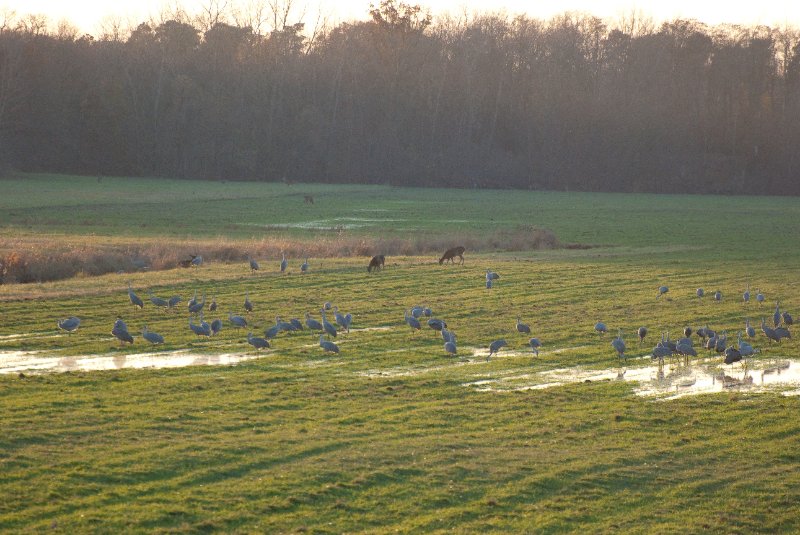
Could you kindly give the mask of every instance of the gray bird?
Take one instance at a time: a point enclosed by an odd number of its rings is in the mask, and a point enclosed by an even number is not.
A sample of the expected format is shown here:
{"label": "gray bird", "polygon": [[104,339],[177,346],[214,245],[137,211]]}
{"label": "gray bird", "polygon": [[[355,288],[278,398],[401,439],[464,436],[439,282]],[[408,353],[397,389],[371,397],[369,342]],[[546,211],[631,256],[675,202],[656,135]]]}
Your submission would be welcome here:
{"label": "gray bird", "polygon": [[181,297],[178,295],[176,295],[171,297],[168,301],[168,307],[171,309],[175,308],[176,305],[181,301]]}
{"label": "gray bird", "polygon": [[487,356],[487,362],[493,354],[497,354],[499,350],[503,347],[507,345],[507,343],[504,339],[500,339],[492,342],[489,347],[489,353]]}
{"label": "gray bird", "polygon": [[445,321],[440,319],[435,319],[433,318],[429,320],[428,319],[427,323],[429,327],[437,331],[441,331],[442,329],[447,327],[447,325]]}
{"label": "gray bird", "polygon": [[335,327],[331,323],[327,321],[325,314],[325,308],[321,309],[322,323],[323,328],[330,336],[337,337],[337,331]]}
{"label": "gray bird", "polygon": [[264,337],[268,339],[272,339],[276,337],[280,332],[281,330],[280,326],[276,324],[264,330]]}
{"label": "gray bird", "polygon": [[78,329],[81,320],[77,317],[72,316],[66,319],[57,321],[57,326],[61,329],[70,333],[74,332]]}
{"label": "gray bird", "polygon": [[344,328],[346,323],[345,317],[339,312],[338,307],[339,306],[334,306],[334,317],[336,324],[340,327]]}
{"label": "gray bird", "polygon": [[449,340],[444,343],[444,350],[449,354],[453,355],[457,355],[457,347],[455,341],[451,340]]}
{"label": "gray bird", "polygon": [[518,315],[517,319],[516,328],[518,332],[523,333],[530,334],[531,332],[529,325],[522,323],[521,324],[521,319]]}
{"label": "gray bird", "polygon": [[742,339],[742,335],[741,330],[738,334],[738,349],[742,356],[745,357],[754,355],[755,351],[752,345],[746,342]]}
{"label": "gray bird", "polygon": [[130,281],[128,291],[129,299],[131,303],[134,307],[143,308],[143,302],[135,293],[132,289]]}
{"label": "gray bird", "polygon": [[190,310],[197,302],[197,290],[194,290],[194,292],[193,296],[187,303],[187,308]]}
{"label": "gray bird", "polygon": [[664,358],[672,356],[672,350],[667,346],[660,343],[653,348],[652,353],[652,359],[658,361],[659,368],[662,368],[664,363]]}
{"label": "gray bird", "polygon": [[333,306],[331,302],[327,301],[329,302],[325,302],[323,306],[324,310],[331,310],[332,306]]}
{"label": "gray bird", "polygon": [[782,314],[783,323],[786,325],[793,325],[793,317],[788,312],[784,311]]}
{"label": "gray bird", "polygon": [[663,286],[663,285],[658,288],[658,293],[657,298],[659,298],[663,295],[667,293],[669,290],[667,286]]}
{"label": "gray bird", "polygon": [[724,351],[724,364],[731,364],[738,361],[742,360],[742,355],[740,351],[733,346],[729,346]]}
{"label": "gray bird", "polygon": [[309,268],[308,258],[306,258],[304,263],[300,266],[301,273],[307,273],[307,272]]}
{"label": "gray bird", "polygon": [[353,318],[353,317],[351,313],[347,313],[344,317],[345,322],[344,326],[348,333],[350,332],[350,328]]}
{"label": "gray bird", "polygon": [[244,308],[247,313],[249,313],[253,311],[253,307],[252,303],[249,299],[249,292],[246,292],[246,294],[244,304]]}
{"label": "gray bird", "polygon": [[307,311],[305,314],[305,322],[307,327],[311,330],[319,330],[319,331],[323,330],[322,324],[318,321],[312,318]]}
{"label": "gray bird", "polygon": [[259,265],[256,260],[250,257],[248,257],[249,264],[251,271],[251,273],[254,273],[260,269]]}
{"label": "gray bird", "polygon": [[213,296],[212,301],[209,306],[209,310],[210,312],[214,312],[217,310],[218,306],[216,302],[215,297],[214,298]]}
{"label": "gray bird", "polygon": [[424,311],[423,307],[419,306],[415,306],[411,308],[411,316],[418,319],[422,316]]}
{"label": "gray bird", "polygon": [[624,341],[622,337],[622,329],[619,329],[618,333],[618,337],[612,340],[611,344],[613,348],[617,351],[618,357],[626,359],[625,352],[626,347]]}
{"label": "gray bird", "polygon": [[198,313],[204,308],[205,304],[205,294],[203,293],[202,297],[202,301],[195,301],[189,305],[188,309],[191,314]]}
{"label": "gray bird", "polygon": [[149,299],[153,305],[157,307],[161,307],[165,309],[169,307],[169,301],[159,297],[153,295],[152,291],[148,290]]}
{"label": "gray bird", "polygon": [[223,324],[221,319],[217,318],[212,321],[210,325],[211,332],[212,336],[217,334],[221,331]]}
{"label": "gray bird", "polygon": [[300,331],[304,330],[303,324],[296,318],[291,318],[288,322],[294,327],[293,331]]}
{"label": "gray bird", "polygon": [[423,315],[430,318],[431,316],[432,318],[432,309],[426,306],[427,307],[424,307],[422,311]]}
{"label": "gray bird", "polygon": [[161,335],[154,332],[148,331],[148,330],[145,324],[142,331],[142,337],[152,344],[160,344],[164,343],[164,339]]}
{"label": "gray bird", "polygon": [[337,344],[333,342],[324,339],[324,335],[320,335],[319,343],[320,347],[324,349],[327,352],[338,354],[339,352],[339,348]]}
{"label": "gray bird", "polygon": [[759,304],[760,306],[765,300],[765,295],[758,290],[757,289],[756,300]]}
{"label": "gray bird", "polygon": [[241,316],[235,315],[229,313],[229,320],[235,327],[240,328],[247,328],[247,322],[245,318]]}
{"label": "gray bird", "polygon": [[113,328],[112,329],[112,333],[113,335],[115,331],[128,331],[128,328],[124,321],[119,317],[118,317],[114,324]]}
{"label": "gray bird", "polygon": [[534,337],[535,338],[530,338],[529,343],[533,351],[538,358],[539,353],[539,349],[542,345],[539,339]]}
{"label": "gray bird", "polygon": [[212,333],[211,327],[210,324],[204,321],[203,313],[201,311],[200,316],[200,326],[203,330],[205,334],[205,336],[210,337]]}
{"label": "gray bird", "polygon": [[210,325],[207,330],[204,325],[196,325],[192,323],[192,318],[190,315],[188,322],[189,327],[192,332],[198,336],[206,336],[206,337],[210,336]]}
{"label": "gray bird", "polygon": [[720,302],[722,298],[722,293],[718,290],[717,290],[714,295],[714,300],[718,302]]}
{"label": "gray bird", "polygon": [[271,348],[269,342],[265,338],[257,337],[252,336],[252,333],[248,333],[247,338],[248,343],[258,350],[267,348]]}
{"label": "gray bird", "polygon": [[594,327],[595,331],[599,334],[601,335],[607,333],[607,326],[602,322],[597,322]]}
{"label": "gray bird", "polygon": [[778,339],[787,338],[791,339],[791,334],[788,329],[784,326],[779,326],[774,329],[775,333],[780,338]]}
{"label": "gray bird", "polygon": [[745,327],[745,331],[748,337],[750,338],[754,338],[756,334],[755,330],[750,324],[749,319],[746,319]]}
{"label": "gray bird", "polygon": [[404,319],[407,324],[413,329],[419,330],[421,329],[421,325],[418,319],[413,317],[413,315],[409,315],[407,311],[404,310]]}
{"label": "gray bird", "polygon": [[688,326],[686,326],[683,331],[684,335],[686,338],[690,338],[693,332],[692,328]]}
{"label": "gray bird", "polygon": [[490,270],[487,270],[486,275],[486,280],[497,280],[501,277],[500,276],[499,274]]}
{"label": "gray bird", "polygon": [[275,320],[275,324],[279,329],[279,333],[280,331],[291,332],[295,330],[294,325],[289,322],[285,322],[278,316],[276,316]]}
{"label": "gray bird", "polygon": [[491,289],[493,287],[493,283],[492,279],[487,278],[486,281],[485,285],[487,289]]}
{"label": "gray bird", "polygon": [[781,336],[776,333],[775,329],[772,328],[766,325],[765,318],[762,317],[761,323],[761,327],[762,331],[767,338],[771,341],[775,341],[780,342]]}
{"label": "gray bird", "polygon": [[639,339],[640,347],[642,343],[648,332],[647,328],[643,326],[637,330],[637,334]]}
{"label": "gray bird", "polygon": [[696,293],[696,294],[698,298],[702,298],[704,296],[704,292],[703,288],[697,288]]}
{"label": "gray bird", "polygon": [[454,340],[454,335],[452,332],[445,328],[444,327],[441,331],[441,333],[442,337],[445,342]]}
{"label": "gray bird", "polygon": [[189,255],[192,256],[191,265],[195,267],[199,267],[203,262],[203,257],[199,255]]}
{"label": "gray bird", "polygon": [[282,260],[280,264],[280,272],[283,273],[285,272],[288,265],[288,261],[283,253],[282,254]]}
{"label": "gray bird", "polygon": [[748,284],[744,293],[743,294],[743,301],[744,303],[748,303],[750,299],[751,296],[749,288],[749,284]]}
{"label": "gray bird", "polygon": [[132,344],[133,342],[133,337],[129,334],[127,326],[124,321],[119,317],[115,322],[115,323],[112,329],[111,334],[117,338],[122,343],[126,342]]}
{"label": "gray bird", "polygon": [[773,315],[773,323],[776,328],[780,325],[782,317],[780,312],[779,305],[779,301],[776,301],[776,305],[774,314]]}

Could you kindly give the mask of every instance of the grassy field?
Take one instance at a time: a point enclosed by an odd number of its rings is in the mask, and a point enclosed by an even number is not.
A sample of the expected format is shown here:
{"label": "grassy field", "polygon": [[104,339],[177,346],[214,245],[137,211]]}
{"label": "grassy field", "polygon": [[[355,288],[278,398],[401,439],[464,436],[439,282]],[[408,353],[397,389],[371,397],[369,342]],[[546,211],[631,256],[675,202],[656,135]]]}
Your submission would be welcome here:
{"label": "grassy field", "polygon": [[[539,389],[534,376],[555,369],[622,370],[608,337],[598,337],[591,328],[598,319],[625,332],[631,370],[650,365],[649,352],[662,329],[677,338],[684,325],[711,326],[735,336],[745,319],[771,315],[776,297],[792,313],[800,302],[796,199],[425,190],[354,186],[232,184],[37,176],[3,181],[6,193],[0,200],[0,235],[10,239],[99,240],[260,240],[265,235],[312,241],[330,231],[308,228],[369,223],[335,232],[368,236],[393,232],[482,234],[526,224],[552,228],[562,242],[595,244],[595,249],[468,254],[465,266],[439,266],[432,256],[390,256],[385,272],[367,275],[365,258],[315,258],[307,275],[300,275],[296,258],[283,276],[269,258],[254,276],[244,262],[210,262],[198,269],[115,274],[28,285],[0,285],[0,352],[35,351],[67,361],[84,356],[113,356],[120,364],[140,353],[186,350],[198,355],[257,354],[227,321],[220,336],[203,341],[188,330],[185,301],[195,290],[217,300],[220,309],[206,320],[241,312],[246,291],[255,307],[249,318],[256,334],[280,317],[318,316],[325,300],[354,315],[353,332],[339,336],[340,356],[325,355],[310,332],[281,334],[261,357],[238,365],[0,376],[0,531],[279,532],[651,532],[788,533],[800,531],[800,396],[783,396],[779,390],[742,388],[666,401],[637,395],[635,381],[595,380]],[[403,323],[403,310],[424,302],[458,334],[459,358],[445,357],[440,336],[429,328],[415,333]],[[760,333],[753,344],[763,349],[755,365],[799,357],[796,339],[771,347]],[[519,315],[545,344],[538,359],[525,352],[527,339],[513,328]],[[160,296],[183,295],[179,313],[159,311],[147,303],[147,288]],[[121,348],[109,334],[116,315],[124,316],[137,341]],[[75,314],[83,320],[77,334],[56,336],[55,320]],[[747,283],[767,294],[767,307],[740,302]],[[138,335],[144,324],[168,339],[163,347],[151,348]],[[487,363],[486,346],[503,336],[511,346]],[[694,298],[696,287],[724,292],[722,303]],[[134,312],[127,296],[128,281],[147,304]],[[484,271],[491,268],[502,274],[492,291],[484,287]],[[739,370],[714,357],[703,364],[729,374]],[[652,333],[640,349],[633,333],[642,324]],[[655,299],[660,284],[671,287],[664,299]],[[302,203],[304,191],[316,196],[313,207]]]}

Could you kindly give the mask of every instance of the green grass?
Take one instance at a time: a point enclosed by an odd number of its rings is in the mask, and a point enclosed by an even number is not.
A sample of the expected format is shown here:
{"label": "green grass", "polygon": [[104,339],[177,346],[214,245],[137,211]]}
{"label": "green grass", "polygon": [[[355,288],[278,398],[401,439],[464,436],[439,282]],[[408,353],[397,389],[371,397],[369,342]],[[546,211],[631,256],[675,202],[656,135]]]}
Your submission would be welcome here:
{"label": "green grass", "polygon": [[[632,196],[526,192],[488,192],[321,186],[200,183],[138,180],[36,177],[16,183],[0,202],[1,233],[61,234],[68,240],[91,230],[76,223],[92,204],[108,217],[97,229],[119,236],[184,237],[169,217],[206,236],[253,237],[241,226],[227,230],[195,209],[203,203],[220,218],[236,202],[219,200],[223,192],[263,211],[244,211],[240,221],[275,223],[352,217],[357,206],[393,210],[418,232],[432,232],[449,219],[468,219],[472,232],[529,223],[554,229],[562,241],[605,244],[590,250],[468,255],[466,265],[441,267],[430,257],[390,257],[385,271],[368,277],[364,259],[316,259],[307,276],[277,274],[277,264],[252,277],[244,263],[210,263],[199,269],[102,276],[31,285],[0,286],[0,336],[34,332],[32,337],[0,339],[0,350],[40,351],[58,357],[98,354],[118,356],[151,351],[137,335],[144,323],[167,338],[166,350],[187,348],[205,354],[254,351],[228,323],[219,338],[198,341],[186,326],[186,314],[131,309],[126,294],[128,280],[146,301],[146,288],[161,296],[205,291],[219,302],[219,318],[242,310],[245,290],[256,307],[251,319],[259,332],[277,316],[301,318],[328,300],[355,315],[354,329],[388,327],[340,336],[341,356],[325,356],[310,333],[281,335],[261,358],[235,366],[201,366],[165,370],[126,370],[0,377],[0,532],[138,532],[544,532],[718,533],[797,532],[800,528],[800,423],[795,417],[800,399],[771,392],[732,391],[665,402],[637,396],[631,383],[603,381],[516,392],[483,392],[465,383],[565,367],[607,368],[618,364],[609,342],[591,331],[597,319],[625,331],[633,366],[640,366],[654,340],[639,349],[634,329],[647,324],[653,339],[664,328],[676,337],[684,325],[708,325],[734,333],[748,316],[770,315],[773,307],[739,302],[746,282],[795,313],[800,299],[795,199]],[[445,358],[440,337],[430,330],[414,333],[402,321],[403,309],[425,302],[456,331],[464,359]],[[530,324],[547,351],[538,359],[515,353],[485,363],[468,352],[502,336],[519,352],[527,340],[513,330],[517,314]],[[119,347],[108,333],[117,314],[125,318],[137,339],[133,347]],[[798,357],[797,340],[770,348],[761,336],[753,344],[766,350],[760,359]],[[55,320],[75,313],[84,320],[77,334],[55,338]],[[315,207],[285,202],[286,190],[314,192]],[[112,207],[127,196],[140,196],[139,211],[126,215]],[[725,293],[722,304],[693,297],[697,286]],[[64,228],[29,214],[37,213],[72,214]],[[491,292],[482,286],[488,267],[502,274]],[[669,284],[668,299],[655,300],[658,285]],[[389,232],[392,222],[358,232]]]}

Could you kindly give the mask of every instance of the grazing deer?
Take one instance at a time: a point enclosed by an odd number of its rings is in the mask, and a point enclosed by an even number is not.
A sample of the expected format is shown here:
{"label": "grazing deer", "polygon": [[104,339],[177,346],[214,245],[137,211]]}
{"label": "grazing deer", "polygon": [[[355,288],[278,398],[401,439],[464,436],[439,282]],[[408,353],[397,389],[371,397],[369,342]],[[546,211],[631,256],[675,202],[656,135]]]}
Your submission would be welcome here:
{"label": "grazing deer", "polygon": [[460,264],[464,264],[464,260],[463,253],[465,252],[465,248],[462,246],[458,246],[447,250],[439,260],[439,265],[443,264],[444,261],[448,260],[455,264],[454,258],[459,256],[460,260]]}
{"label": "grazing deer", "polygon": [[313,206],[314,202],[313,195],[304,195],[304,203],[307,204],[312,204]]}
{"label": "grazing deer", "polygon": [[368,272],[371,272],[374,268],[376,271],[383,268],[385,263],[385,255],[376,255],[372,257],[368,266]]}

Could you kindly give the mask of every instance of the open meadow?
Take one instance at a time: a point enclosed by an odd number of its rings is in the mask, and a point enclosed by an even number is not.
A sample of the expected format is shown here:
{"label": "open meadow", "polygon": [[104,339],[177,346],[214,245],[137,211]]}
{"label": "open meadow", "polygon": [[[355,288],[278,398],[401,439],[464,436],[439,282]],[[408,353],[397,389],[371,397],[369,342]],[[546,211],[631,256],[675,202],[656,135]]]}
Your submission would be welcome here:
{"label": "open meadow", "polygon": [[[800,531],[800,346],[795,338],[771,344],[758,327],[763,316],[770,325],[778,298],[781,310],[800,315],[800,201],[794,198],[655,195],[274,184],[29,175],[0,181],[0,260],[27,276],[45,273],[52,281],[0,284],[0,424],[0,532],[23,532],[397,532],[788,533]],[[664,331],[679,339],[685,326],[714,328],[734,344],[748,317],[757,330],[751,344],[762,351],[747,362],[724,365],[722,355],[700,348],[688,365],[668,358],[661,374],[649,355]],[[354,316],[350,332],[338,332],[339,354],[323,352],[317,332],[281,332],[260,352],[247,343],[247,332],[261,337],[276,319],[319,317],[325,301]],[[446,354],[441,334],[424,324],[418,332],[404,322],[404,310],[425,305],[457,335],[458,355]],[[205,298],[204,319],[223,319],[222,332],[209,338],[193,334],[186,302],[194,293]],[[466,244],[464,266],[436,262],[446,246]],[[116,317],[125,319],[135,343],[121,345],[110,333]],[[158,297],[182,296],[175,310],[161,310],[150,303],[147,291]],[[60,332],[55,321],[75,315],[82,320],[75,333]],[[387,254],[385,270],[367,274],[369,255]],[[610,342],[622,328],[628,359],[619,359]],[[171,267],[191,253],[205,257],[196,269]],[[152,346],[140,336],[143,326],[164,336],[164,345]],[[488,345],[501,337],[509,344],[488,360]],[[228,321],[229,313],[244,316],[250,326],[238,329]],[[128,284],[145,302],[140,310],[129,301]],[[501,275],[490,290],[484,284],[489,268]],[[532,335],[516,332],[517,317],[531,326]],[[527,344],[531,335],[542,341],[538,357]],[[282,250],[290,257],[286,273],[279,271]],[[642,345],[635,334],[640,325],[650,330]],[[57,276],[68,260],[76,276]],[[593,331],[598,320],[609,326],[606,336]],[[248,255],[259,261],[260,270],[250,271]],[[99,273],[79,259],[91,255]],[[741,297],[748,285],[754,297],[746,304]],[[299,272],[307,254],[309,271]],[[243,310],[246,295],[254,310]]]}

